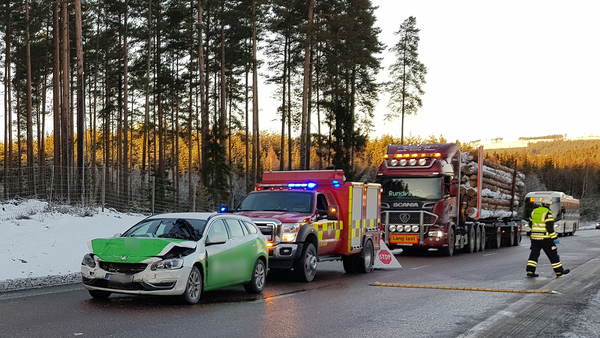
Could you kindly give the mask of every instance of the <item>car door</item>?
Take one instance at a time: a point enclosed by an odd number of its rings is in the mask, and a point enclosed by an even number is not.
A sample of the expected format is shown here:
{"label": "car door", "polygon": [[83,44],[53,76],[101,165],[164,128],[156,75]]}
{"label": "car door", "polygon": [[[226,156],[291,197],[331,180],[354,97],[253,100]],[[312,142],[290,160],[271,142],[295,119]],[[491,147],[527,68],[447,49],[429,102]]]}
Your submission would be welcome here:
{"label": "car door", "polygon": [[206,253],[206,275],[205,279],[206,281],[205,290],[214,289],[229,284],[235,279],[230,263],[234,254],[235,247],[235,243],[230,240],[225,223],[222,219],[215,219],[210,225],[207,233],[205,245]]}
{"label": "car door", "polygon": [[253,241],[246,228],[238,219],[229,218],[225,220],[233,243],[235,247],[232,251],[232,257],[231,266],[235,282],[240,282],[250,281],[257,254],[256,256],[257,246],[256,241]]}

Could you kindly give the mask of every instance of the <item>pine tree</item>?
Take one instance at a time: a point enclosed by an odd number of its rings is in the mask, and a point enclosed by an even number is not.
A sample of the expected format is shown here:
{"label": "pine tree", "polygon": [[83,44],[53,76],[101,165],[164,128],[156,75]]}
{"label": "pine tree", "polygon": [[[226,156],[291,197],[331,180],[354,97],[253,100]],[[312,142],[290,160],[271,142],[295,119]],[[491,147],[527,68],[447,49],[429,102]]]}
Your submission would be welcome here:
{"label": "pine tree", "polygon": [[424,93],[422,86],[426,83],[425,78],[428,69],[418,60],[418,45],[420,40],[419,35],[420,30],[416,26],[416,18],[411,16],[401,24],[399,30],[394,33],[400,37],[399,41],[390,49],[396,55],[396,60],[390,67],[390,72],[391,80],[388,86],[388,90],[391,96],[387,106],[391,111],[385,115],[386,120],[394,120],[401,116],[401,144],[404,144],[404,121],[405,115],[416,114],[418,109],[422,106],[422,102],[421,97]]}

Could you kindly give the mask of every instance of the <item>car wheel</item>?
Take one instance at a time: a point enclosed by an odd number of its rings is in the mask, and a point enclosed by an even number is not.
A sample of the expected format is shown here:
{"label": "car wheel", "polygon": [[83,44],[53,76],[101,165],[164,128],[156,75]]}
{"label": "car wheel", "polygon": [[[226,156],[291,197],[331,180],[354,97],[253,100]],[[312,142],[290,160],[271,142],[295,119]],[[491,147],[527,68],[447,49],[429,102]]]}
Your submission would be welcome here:
{"label": "car wheel", "polygon": [[182,300],[188,304],[196,304],[200,299],[203,287],[202,275],[196,266],[193,266],[187,280],[186,287],[184,292],[182,295]]}
{"label": "car wheel", "polygon": [[373,244],[371,240],[366,240],[365,244],[361,253],[356,255],[356,259],[355,263],[358,272],[363,273],[368,273],[373,270],[374,262],[374,248]]}
{"label": "car wheel", "polygon": [[90,296],[96,299],[108,299],[111,294],[112,293],[108,291],[94,290],[88,290]]}
{"label": "car wheel", "polygon": [[486,229],[484,225],[482,225],[480,226],[481,242],[480,251],[484,251],[486,247],[487,238],[487,234]]}
{"label": "car wheel", "polygon": [[252,277],[250,282],[244,285],[245,290],[249,293],[261,293],[265,286],[266,282],[266,278],[267,272],[265,264],[261,259],[257,259],[252,273]]}
{"label": "car wheel", "polygon": [[310,242],[307,242],[304,247],[300,258],[294,262],[293,270],[294,269],[297,280],[304,282],[311,282],[314,278],[316,273],[317,261],[317,253],[314,244]]}

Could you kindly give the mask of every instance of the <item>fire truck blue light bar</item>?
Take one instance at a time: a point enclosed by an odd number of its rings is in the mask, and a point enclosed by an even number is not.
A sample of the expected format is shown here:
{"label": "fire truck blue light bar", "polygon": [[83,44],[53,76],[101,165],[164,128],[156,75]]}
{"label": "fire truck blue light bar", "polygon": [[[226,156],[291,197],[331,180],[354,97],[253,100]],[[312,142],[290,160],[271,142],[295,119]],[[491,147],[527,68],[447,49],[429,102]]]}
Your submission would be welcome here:
{"label": "fire truck blue light bar", "polygon": [[288,188],[303,188],[312,189],[316,188],[317,184],[313,182],[310,182],[306,183],[288,183]]}

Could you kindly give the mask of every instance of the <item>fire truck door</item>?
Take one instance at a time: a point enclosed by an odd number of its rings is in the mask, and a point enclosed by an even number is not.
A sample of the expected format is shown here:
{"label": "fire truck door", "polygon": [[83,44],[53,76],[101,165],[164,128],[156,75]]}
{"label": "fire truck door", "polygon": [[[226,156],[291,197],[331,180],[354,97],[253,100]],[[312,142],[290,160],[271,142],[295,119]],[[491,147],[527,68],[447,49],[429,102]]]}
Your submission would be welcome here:
{"label": "fire truck door", "polygon": [[329,203],[325,195],[320,192],[317,196],[317,221],[312,224],[317,230],[319,242],[319,255],[325,255],[334,253],[339,251],[341,243],[341,220],[328,220],[326,217],[327,207],[335,202]]}

